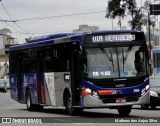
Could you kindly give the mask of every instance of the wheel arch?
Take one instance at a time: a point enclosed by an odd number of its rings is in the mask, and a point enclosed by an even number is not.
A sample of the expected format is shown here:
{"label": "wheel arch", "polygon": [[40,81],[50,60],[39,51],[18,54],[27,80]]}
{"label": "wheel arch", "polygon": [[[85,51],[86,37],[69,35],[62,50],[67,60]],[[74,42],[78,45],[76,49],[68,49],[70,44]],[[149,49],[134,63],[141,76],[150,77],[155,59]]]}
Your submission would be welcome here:
{"label": "wheel arch", "polygon": [[63,94],[63,104],[65,107],[66,103],[66,97],[69,92],[71,94],[68,88],[65,88]]}

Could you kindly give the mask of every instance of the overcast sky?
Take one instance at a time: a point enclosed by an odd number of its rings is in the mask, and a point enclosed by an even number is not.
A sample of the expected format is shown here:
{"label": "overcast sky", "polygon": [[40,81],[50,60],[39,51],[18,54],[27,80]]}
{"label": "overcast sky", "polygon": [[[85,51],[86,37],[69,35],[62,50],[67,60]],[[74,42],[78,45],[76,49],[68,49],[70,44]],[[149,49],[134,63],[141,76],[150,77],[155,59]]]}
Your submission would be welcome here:
{"label": "overcast sky", "polygon": [[[54,33],[63,32],[72,32],[73,29],[78,29],[78,25],[85,24],[99,26],[101,30],[102,29],[112,29],[112,20],[108,19],[105,18],[105,12],[107,4],[108,0],[2,0],[3,5],[5,6],[9,13],[11,17],[15,20],[19,20],[37,18],[46,17],[57,16],[61,16],[63,17],[58,17],[47,19],[34,20],[18,21],[16,22],[22,29],[21,29],[16,25],[13,23],[8,23],[9,25],[3,22],[0,22],[0,29],[4,28],[8,28],[13,32],[12,36],[18,39],[18,43],[22,43],[24,42],[24,38],[31,36],[32,35],[27,36],[26,34],[20,34],[25,32],[21,30],[23,29],[24,30],[29,33],[34,33],[31,37],[36,36]],[[1,3],[0,4],[0,17],[4,19],[5,20],[10,20],[10,19],[3,7]],[[82,13],[94,12],[98,12],[100,11],[104,11],[104,12],[91,14],[71,16],[63,16],[61,15],[66,15]],[[114,24],[114,28],[118,29],[117,21],[115,19],[113,22]],[[124,20],[122,23],[123,26],[127,24],[128,20]],[[12,26],[13,28],[9,27]],[[40,34],[37,33],[42,33]]]}

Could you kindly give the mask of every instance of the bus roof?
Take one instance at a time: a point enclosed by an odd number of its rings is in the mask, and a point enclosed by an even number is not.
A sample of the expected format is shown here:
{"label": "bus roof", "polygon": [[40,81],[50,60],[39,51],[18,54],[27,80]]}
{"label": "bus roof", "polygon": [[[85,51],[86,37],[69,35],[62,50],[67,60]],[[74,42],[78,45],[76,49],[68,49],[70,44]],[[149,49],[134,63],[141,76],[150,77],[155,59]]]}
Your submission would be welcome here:
{"label": "bus roof", "polygon": [[29,40],[29,43],[43,41],[53,39],[61,38],[64,37],[76,35],[73,33],[60,33],[58,34],[52,34],[44,36],[40,36],[32,38]]}
{"label": "bus roof", "polygon": [[61,43],[65,43],[70,41],[74,41],[76,40],[80,41],[82,45],[84,44],[82,40],[83,40],[85,35],[90,34],[90,35],[95,34],[102,34],[107,33],[105,34],[120,33],[137,33],[137,31],[131,30],[103,30],[99,31],[101,30],[98,31],[90,32],[82,34],[69,33],[65,33],[53,34],[42,36],[32,38],[29,42],[24,44],[14,45],[9,48],[10,51],[17,50],[25,49],[30,48],[42,46],[54,44]]}

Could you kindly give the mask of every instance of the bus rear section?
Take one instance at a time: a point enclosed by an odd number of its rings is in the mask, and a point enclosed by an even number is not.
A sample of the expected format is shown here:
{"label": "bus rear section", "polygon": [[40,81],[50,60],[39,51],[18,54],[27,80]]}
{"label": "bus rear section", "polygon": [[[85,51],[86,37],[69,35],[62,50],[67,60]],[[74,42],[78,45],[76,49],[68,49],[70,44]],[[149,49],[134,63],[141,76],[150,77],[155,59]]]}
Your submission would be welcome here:
{"label": "bus rear section", "polygon": [[11,47],[10,52],[10,73],[11,97],[15,100],[21,103],[27,104],[27,109],[30,110],[41,109],[45,106],[55,106],[53,107],[65,106],[65,107],[69,115],[74,115],[86,108],[113,108],[118,109],[119,114],[125,116],[131,113],[132,105],[145,104],[149,102],[149,91],[148,54],[144,33],[132,31],[104,31],[102,32],[98,31],[89,34],[73,35],[63,38],[48,40],[46,43],[44,36],[42,41],[37,41],[33,43]]}

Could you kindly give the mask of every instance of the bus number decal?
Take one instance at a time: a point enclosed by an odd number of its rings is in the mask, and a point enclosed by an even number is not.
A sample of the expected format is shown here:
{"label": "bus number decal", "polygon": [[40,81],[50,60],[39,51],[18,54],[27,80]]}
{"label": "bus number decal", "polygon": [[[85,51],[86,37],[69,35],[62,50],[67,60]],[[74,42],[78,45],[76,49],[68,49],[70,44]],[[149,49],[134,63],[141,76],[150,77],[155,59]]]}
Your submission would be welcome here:
{"label": "bus number decal", "polygon": [[136,93],[140,92],[140,89],[133,89],[133,92]]}

